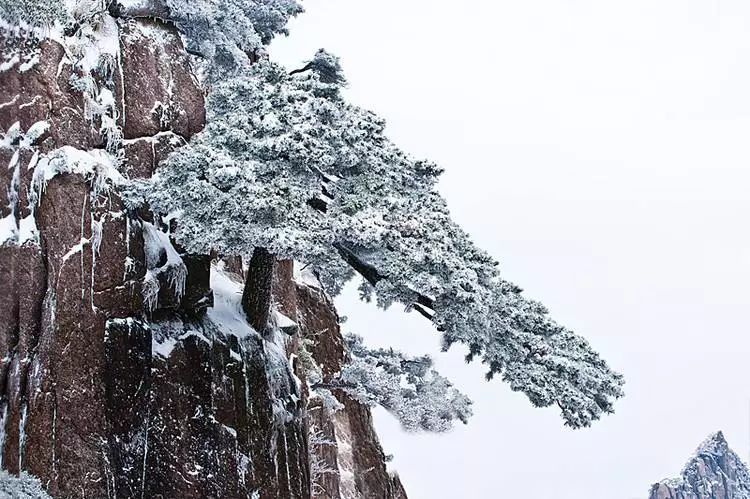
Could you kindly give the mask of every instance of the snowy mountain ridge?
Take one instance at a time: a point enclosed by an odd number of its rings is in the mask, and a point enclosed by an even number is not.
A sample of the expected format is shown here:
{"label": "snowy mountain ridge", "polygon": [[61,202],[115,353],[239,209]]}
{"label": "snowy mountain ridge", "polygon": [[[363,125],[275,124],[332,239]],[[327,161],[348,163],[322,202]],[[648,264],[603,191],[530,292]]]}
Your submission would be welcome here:
{"label": "snowy mountain ridge", "polygon": [[649,499],[750,499],[750,471],[747,466],[742,460],[729,446],[722,432],[718,431],[712,434],[700,444],[693,456],[686,464],[680,476],[665,480],[652,486]]}

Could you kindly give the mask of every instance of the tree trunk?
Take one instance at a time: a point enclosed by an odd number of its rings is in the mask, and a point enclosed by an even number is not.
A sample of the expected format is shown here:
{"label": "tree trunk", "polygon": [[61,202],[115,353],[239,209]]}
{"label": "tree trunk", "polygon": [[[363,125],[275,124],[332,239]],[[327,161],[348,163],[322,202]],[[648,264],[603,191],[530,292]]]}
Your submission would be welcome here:
{"label": "tree trunk", "polygon": [[250,324],[255,330],[262,334],[265,330],[270,316],[272,297],[272,283],[275,261],[275,257],[265,249],[259,247],[254,250],[245,279],[242,301],[242,306]]}

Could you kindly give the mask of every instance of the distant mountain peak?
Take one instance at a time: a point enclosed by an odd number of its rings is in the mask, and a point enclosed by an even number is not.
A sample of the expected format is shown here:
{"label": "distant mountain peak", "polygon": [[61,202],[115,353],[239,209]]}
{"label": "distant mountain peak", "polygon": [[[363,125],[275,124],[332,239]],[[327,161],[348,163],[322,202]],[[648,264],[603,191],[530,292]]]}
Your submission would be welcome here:
{"label": "distant mountain peak", "polygon": [[665,480],[653,485],[650,492],[649,499],[750,499],[750,471],[747,466],[729,446],[722,432],[717,431],[704,440],[696,450],[692,458],[688,461],[679,477]]}
{"label": "distant mountain peak", "polygon": [[730,449],[722,431],[717,431],[705,439],[697,449],[695,454],[697,456],[701,454],[724,455],[728,453],[732,453],[734,452]]}

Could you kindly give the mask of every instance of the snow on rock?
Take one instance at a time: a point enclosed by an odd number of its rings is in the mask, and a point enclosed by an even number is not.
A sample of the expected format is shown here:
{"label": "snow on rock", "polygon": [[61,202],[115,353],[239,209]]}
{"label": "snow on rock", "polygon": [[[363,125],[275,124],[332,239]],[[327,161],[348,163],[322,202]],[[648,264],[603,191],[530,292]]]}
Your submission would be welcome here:
{"label": "snow on rock", "polygon": [[68,174],[79,174],[92,183],[92,194],[97,197],[108,192],[113,186],[124,182],[124,178],[117,169],[114,157],[105,151],[96,149],[88,151],[84,151],[71,146],[63,146],[40,158],[36,165],[32,182],[32,191],[30,195],[30,200],[32,207],[37,206],[46,189],[47,183],[57,175]]}
{"label": "snow on rock", "polygon": [[[5,400],[2,404],[2,414],[0,417],[0,449],[4,449],[7,437],[6,431],[8,418],[8,402]],[[2,453],[0,453],[0,469],[4,468],[3,465]],[[6,362],[11,359],[5,358],[2,360]]]}
{"label": "snow on rock", "polygon": [[[278,425],[291,421],[292,416],[286,408],[291,396],[294,402],[300,399],[301,385],[291,368],[286,351],[288,336],[282,332],[279,323],[261,342],[266,358],[266,368],[273,397],[273,413]],[[240,339],[259,336],[248,323],[241,305],[242,284],[235,280],[230,273],[226,272],[224,262],[220,262],[212,266],[211,285],[214,295],[214,306],[208,309],[207,317],[222,333],[233,335]],[[275,312],[275,316],[285,325],[296,324],[279,312]]]}
{"label": "snow on rock", "polygon": [[157,228],[153,223],[143,222],[143,235],[147,269],[143,287],[144,301],[149,311],[155,310],[158,305],[159,291],[161,287],[160,278],[163,278],[173,291],[178,302],[183,297],[187,275],[187,268],[181,257],[172,244],[168,235]]}
{"label": "snow on rock", "polygon": [[21,73],[28,71],[34,67],[38,64],[40,59],[38,50],[30,54],[25,55],[23,62],[18,68],[18,71]]}
{"label": "snow on rock", "polygon": [[235,336],[241,339],[251,336],[257,336],[257,334],[248,323],[241,305],[242,289],[242,284],[235,280],[230,273],[226,272],[224,262],[219,262],[211,267],[211,286],[214,296],[214,306],[208,309],[207,317],[224,332]]}
{"label": "snow on rock", "polygon": [[0,219],[0,245],[13,242],[17,240],[18,236],[18,229],[14,215],[12,213]]}
{"label": "snow on rock", "polygon": [[[32,148],[38,139],[46,133],[50,126],[49,121],[37,121],[29,127],[26,133],[22,133],[19,121],[15,122],[0,140],[0,148],[6,148],[14,151],[6,168],[12,172],[10,183],[7,187],[8,205],[9,214],[0,219],[0,245],[7,244],[22,244],[27,240],[35,238],[35,224],[29,220],[23,219],[19,220],[20,208],[19,204],[22,174],[21,155],[21,150]],[[35,169],[38,163],[39,155],[35,150],[25,170]]]}
{"label": "snow on rock", "polygon": [[348,418],[337,418],[335,425],[335,435],[338,452],[338,471],[341,496],[345,499],[353,499],[358,497],[355,476],[356,471],[353,444],[352,430],[349,423]]}
{"label": "snow on rock", "polygon": [[[146,59],[150,60],[149,66],[142,66],[134,62],[123,64],[121,68],[123,77],[139,89],[139,95],[126,92],[123,98],[122,112],[123,116],[123,137],[127,140],[154,136],[169,131],[187,140],[204,127],[205,119],[204,96],[193,74],[189,71],[190,61],[184,51],[179,34],[173,27],[157,22],[149,23],[126,24],[121,27],[122,57],[127,61]],[[174,138],[163,137],[158,141],[166,146],[170,140],[175,143]]]}
{"label": "snow on rock", "polygon": [[194,337],[205,343],[209,346],[213,345],[213,340],[208,338],[203,330],[197,325],[192,325],[176,318],[171,320],[163,321],[154,325],[152,339],[152,353],[168,359],[178,345],[188,338]]}
{"label": "snow on rock", "polygon": [[60,61],[58,74],[67,60],[72,60],[74,68],[70,81],[71,86],[84,96],[84,113],[87,120],[92,123],[99,119],[99,131],[104,140],[106,149],[110,152],[114,152],[121,146],[123,134],[117,122],[119,115],[118,106],[114,97],[115,84],[114,79],[120,60],[120,43],[119,28],[116,20],[96,6],[99,2],[80,1],[71,9],[75,18],[87,20],[80,23],[77,33],[60,41],[66,48],[67,56]]}
{"label": "snow on rock", "polygon": [[80,30],[76,35],[77,39],[73,37],[68,38],[73,54],[79,56],[76,66],[88,75],[99,67],[105,57],[116,58],[119,54],[120,47],[119,42],[119,30],[115,19],[108,15],[102,15],[99,24],[85,23],[81,25]]}
{"label": "snow on rock", "polygon": [[649,499],[750,499],[750,471],[747,466],[735,452],[730,449],[722,432],[720,431],[710,435],[698,448],[693,456],[687,463],[679,477],[665,480],[652,486]]}
{"label": "snow on rock", "polygon": [[0,471],[0,497],[12,499],[52,499],[43,489],[40,481],[35,477],[24,472],[17,476],[12,475],[4,471]]}
{"label": "snow on rock", "polygon": [[300,329],[297,323],[285,315],[278,311],[274,311],[273,318],[276,326],[283,332],[289,335],[293,335]]}
{"label": "snow on rock", "polygon": [[300,400],[301,388],[299,381],[292,370],[286,352],[286,337],[277,329],[273,329],[269,334],[268,338],[263,343],[266,356],[266,368],[273,397],[273,411],[275,422],[280,425],[291,421],[294,416],[288,409],[288,401],[295,403]]}
{"label": "snow on rock", "polygon": [[[0,138],[0,147],[9,148],[0,168],[12,166],[0,189],[9,188],[16,170],[21,178],[10,217],[3,197],[0,218],[0,239],[49,241],[39,253],[39,275],[8,286],[0,264],[0,294],[26,293],[39,310],[23,309],[28,323],[11,331],[20,331],[19,350],[4,353],[18,356],[24,347],[38,352],[26,375],[20,362],[8,374],[9,386],[27,386],[22,394],[6,390],[8,467],[16,466],[21,450],[25,469],[32,470],[55,496],[75,496],[85,489],[87,497],[105,497],[112,491],[119,497],[309,497],[305,413],[304,373],[289,364],[299,364],[297,341],[309,325],[289,309],[273,313],[275,327],[263,338],[248,325],[240,304],[242,286],[218,265],[210,272],[215,304],[205,312],[184,306],[147,314],[138,294],[141,275],[161,276],[160,290],[185,288],[185,266],[193,278],[194,262],[177,252],[163,228],[170,217],[146,225],[133,212],[127,213],[114,194],[123,179],[119,155],[112,151],[122,136],[116,126],[128,111],[129,132],[120,149],[146,150],[141,156],[124,151],[130,166],[150,173],[163,157],[197,133],[204,125],[203,93],[196,83],[176,29],[152,19],[112,20],[106,10],[95,12],[100,2],[70,0],[68,9],[81,27],[75,35],[66,37],[59,28],[38,31],[47,46],[37,53],[11,52],[0,54],[0,110],[21,123],[3,123],[7,133]],[[54,263],[71,259],[37,301],[28,284],[48,283],[43,260],[51,255]],[[376,461],[355,464],[352,473],[386,486],[382,474],[370,472]],[[97,286],[89,290],[97,309],[80,306],[78,288],[96,275]],[[304,307],[336,317],[321,293]],[[156,99],[168,105],[168,112],[153,118],[148,112]],[[355,434],[373,440],[361,419],[351,419]],[[375,493],[356,484],[358,497],[394,497],[389,493]],[[17,479],[10,477],[18,497],[47,498],[40,490],[21,495]],[[71,263],[83,256],[97,267],[88,270]],[[6,477],[0,475],[0,497],[8,497]],[[107,446],[79,448],[80,438]],[[29,160],[30,150],[44,139],[46,145]],[[144,5],[137,0],[125,0],[130,9]],[[309,283],[320,289],[320,282],[309,272]],[[293,337],[280,330],[299,328]],[[86,180],[56,178],[75,174]],[[39,328],[41,319],[55,328]],[[285,298],[294,309],[295,297]],[[51,367],[48,358],[61,359]],[[82,216],[81,206],[92,210]],[[116,414],[111,422],[104,414]],[[290,281],[284,289],[295,290]]]}

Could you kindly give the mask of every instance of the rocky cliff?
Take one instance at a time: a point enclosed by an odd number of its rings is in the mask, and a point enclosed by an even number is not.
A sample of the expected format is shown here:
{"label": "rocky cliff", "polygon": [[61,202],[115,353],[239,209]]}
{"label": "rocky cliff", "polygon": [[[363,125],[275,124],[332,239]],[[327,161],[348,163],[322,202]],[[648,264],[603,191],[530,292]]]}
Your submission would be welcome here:
{"label": "rocky cliff", "polygon": [[179,33],[170,25],[148,18],[121,19],[104,14],[92,33],[57,34],[0,26],[0,265],[0,442],[2,468],[13,474],[25,472],[36,477],[53,497],[226,498],[406,498],[398,478],[389,473],[367,408],[338,390],[333,401],[308,390],[302,358],[322,366],[324,378],[338,371],[347,358],[335,309],[316,281],[295,271],[292,261],[276,262],[271,289],[254,291],[273,294],[272,327],[260,334],[249,326],[241,309],[243,262],[184,253],[169,237],[172,220],[157,218],[146,209],[128,207],[118,191],[123,179],[150,177],[162,159],[202,129],[205,120],[204,95]]}
{"label": "rocky cliff", "polygon": [[745,464],[729,447],[722,433],[718,431],[703,442],[685,466],[680,477],[663,481],[652,486],[649,499],[750,499],[750,472]]}

